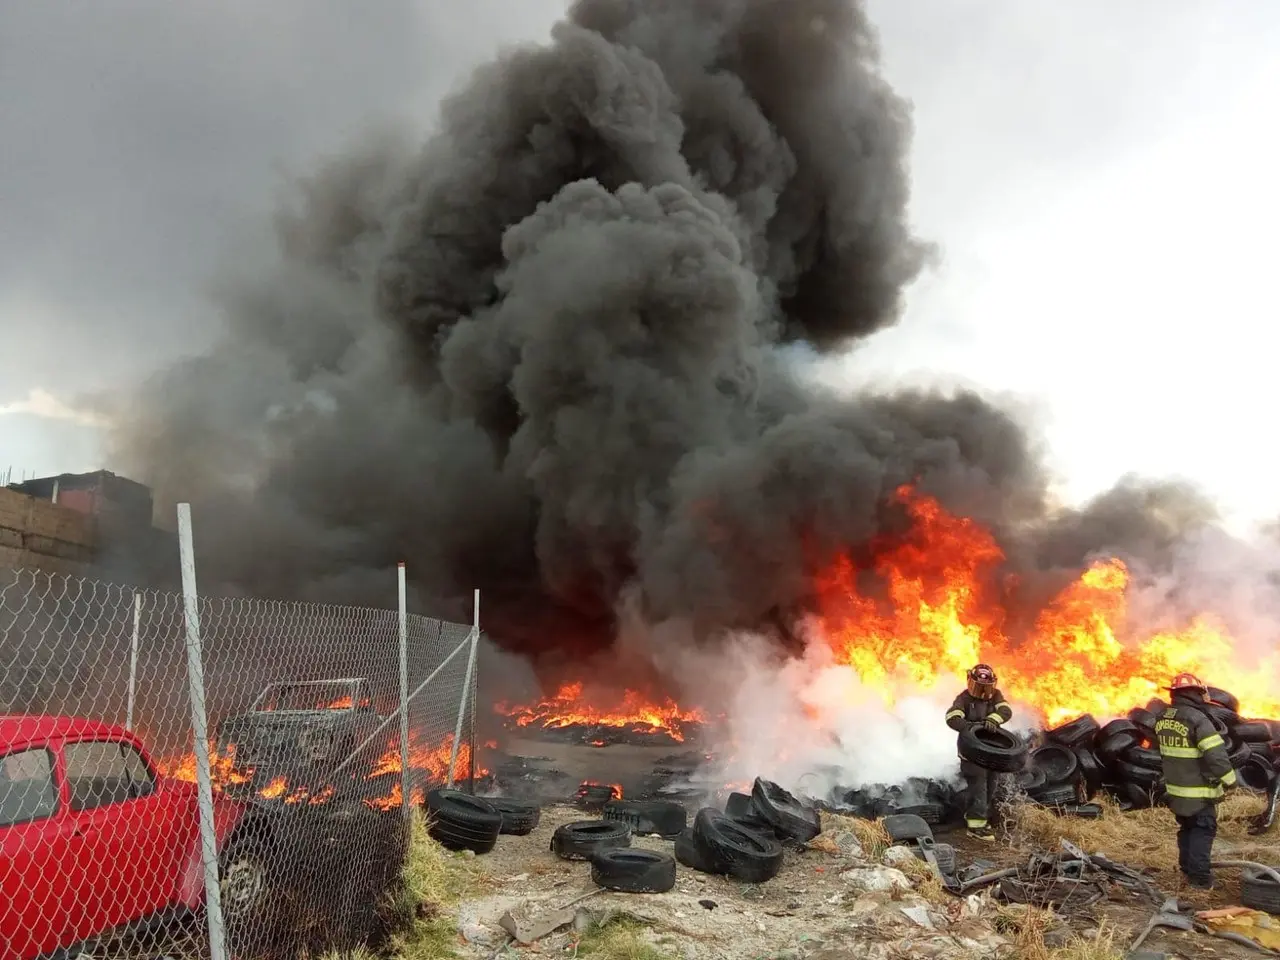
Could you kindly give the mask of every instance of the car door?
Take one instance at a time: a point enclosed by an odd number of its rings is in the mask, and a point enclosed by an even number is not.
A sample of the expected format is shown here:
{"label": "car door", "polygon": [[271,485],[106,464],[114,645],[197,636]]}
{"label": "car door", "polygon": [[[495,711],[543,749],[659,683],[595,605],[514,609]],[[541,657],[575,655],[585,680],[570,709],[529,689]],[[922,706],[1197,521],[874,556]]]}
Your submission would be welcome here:
{"label": "car door", "polygon": [[164,800],[155,790],[155,780],[136,784],[126,750],[136,753],[131,746],[116,740],[83,740],[64,744],[64,764],[69,796],[69,812],[77,824],[74,858],[86,879],[83,885],[84,907],[95,916],[95,934],[140,920],[168,905],[174,895],[175,883],[172,858],[164,848],[165,838],[164,817],[156,815]]}
{"label": "car door", "polygon": [[60,814],[60,795],[55,775],[56,761],[54,752],[45,745],[14,747],[0,757],[0,946],[3,957],[31,958],[76,942],[73,919],[77,877],[67,866],[72,838]]}

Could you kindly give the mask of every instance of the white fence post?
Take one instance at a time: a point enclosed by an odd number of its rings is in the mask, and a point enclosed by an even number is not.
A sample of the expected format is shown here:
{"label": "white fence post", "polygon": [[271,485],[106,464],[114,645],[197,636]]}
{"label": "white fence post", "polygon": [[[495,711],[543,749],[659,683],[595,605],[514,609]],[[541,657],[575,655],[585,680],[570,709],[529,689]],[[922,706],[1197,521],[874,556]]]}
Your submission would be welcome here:
{"label": "white fence post", "polygon": [[131,639],[126,720],[125,727],[132,732],[134,728],[137,665],[142,602],[142,593],[135,590],[133,596],[134,600],[133,609],[133,623]]}
{"label": "white fence post", "polygon": [[470,636],[470,646],[466,671],[464,678],[452,745],[447,784],[450,789],[454,786],[456,763],[459,750],[461,733],[475,664],[479,635],[479,614],[480,592],[478,588],[474,591],[473,614],[473,624]]}
{"label": "white fence post", "polygon": [[195,757],[206,910],[209,936],[211,960],[227,960],[223,915],[221,907],[208,737],[198,597],[193,549],[190,503],[181,503],[177,505],[179,542],[186,634],[186,650]]}
{"label": "white fence post", "polygon": [[412,816],[411,804],[408,699],[407,604],[406,568],[404,562],[398,562],[399,669],[400,697],[400,750],[402,770],[401,790],[402,794],[402,809],[404,818],[408,823]]}

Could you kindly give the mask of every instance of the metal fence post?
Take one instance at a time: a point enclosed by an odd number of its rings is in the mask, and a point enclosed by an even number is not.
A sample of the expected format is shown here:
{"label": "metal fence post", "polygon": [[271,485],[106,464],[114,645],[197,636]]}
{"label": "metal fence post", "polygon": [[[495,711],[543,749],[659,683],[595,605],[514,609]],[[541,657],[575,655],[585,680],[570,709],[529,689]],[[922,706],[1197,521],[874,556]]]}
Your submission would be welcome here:
{"label": "metal fence post", "polygon": [[447,787],[452,788],[454,784],[457,757],[459,750],[462,728],[471,687],[471,681],[474,669],[479,636],[479,614],[480,592],[477,588],[474,592],[473,615],[473,624],[470,636],[470,646],[466,671],[464,678],[452,745],[447,782]]}
{"label": "metal fence post", "polygon": [[190,504],[185,502],[177,505],[179,545],[186,632],[186,653],[196,766],[197,788],[207,918],[211,960],[227,960],[223,915],[221,907],[207,723],[198,597],[194,560]]}
{"label": "metal fence post", "polygon": [[126,719],[125,728],[132,731],[134,727],[137,665],[142,601],[142,593],[135,590],[133,596],[133,625],[131,638]]}
{"label": "metal fence post", "polygon": [[407,823],[412,817],[411,802],[409,746],[408,687],[407,618],[407,591],[405,562],[398,562],[399,671],[400,697],[400,750],[402,770],[401,787],[403,816]]}

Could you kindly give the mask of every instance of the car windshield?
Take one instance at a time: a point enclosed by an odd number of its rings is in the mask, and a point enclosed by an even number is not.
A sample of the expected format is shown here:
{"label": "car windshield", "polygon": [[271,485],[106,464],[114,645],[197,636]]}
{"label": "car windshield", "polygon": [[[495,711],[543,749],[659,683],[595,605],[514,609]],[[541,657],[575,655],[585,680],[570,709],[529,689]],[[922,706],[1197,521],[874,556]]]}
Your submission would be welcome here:
{"label": "car windshield", "polygon": [[[264,711],[315,711],[332,710],[337,711],[353,709],[353,698],[356,692],[356,685],[350,682],[321,682],[312,683],[277,684],[270,687],[265,691],[258,705],[258,709]],[[368,698],[363,698],[359,706],[368,706]]]}

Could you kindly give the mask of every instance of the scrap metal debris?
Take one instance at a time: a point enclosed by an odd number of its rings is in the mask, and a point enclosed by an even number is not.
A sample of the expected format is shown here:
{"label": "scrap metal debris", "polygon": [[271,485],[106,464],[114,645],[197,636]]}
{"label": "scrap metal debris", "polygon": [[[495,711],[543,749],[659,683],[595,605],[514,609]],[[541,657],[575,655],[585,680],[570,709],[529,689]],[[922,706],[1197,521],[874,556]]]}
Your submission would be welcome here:
{"label": "scrap metal debris", "polygon": [[1101,854],[1088,855],[1065,839],[1058,854],[1031,854],[1023,865],[973,875],[944,884],[950,892],[961,896],[984,887],[994,886],[993,894],[1005,902],[1052,908],[1059,912],[1083,909],[1108,896],[1110,885],[1117,885],[1150,898],[1157,904],[1163,904],[1164,898],[1143,874],[1110,860]]}

